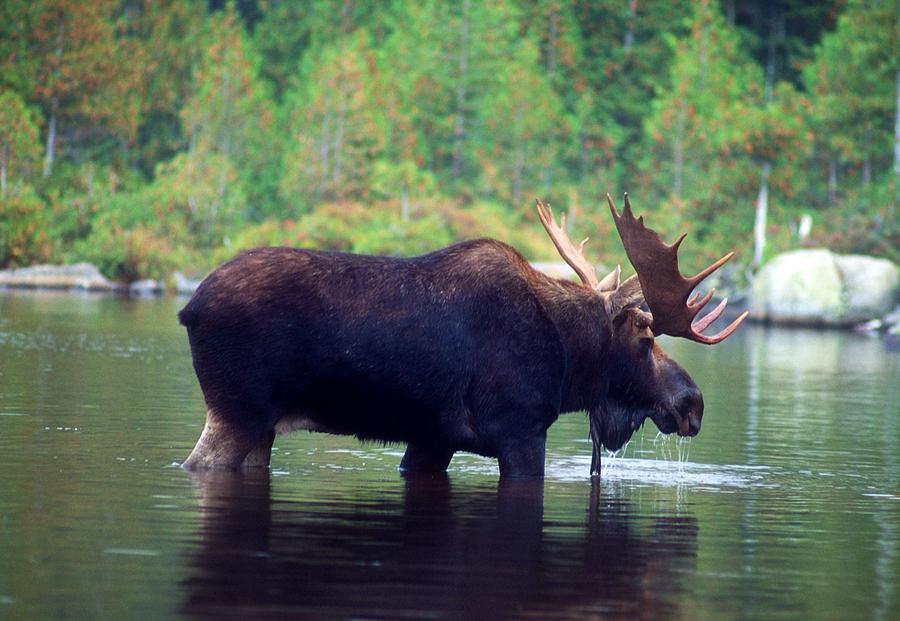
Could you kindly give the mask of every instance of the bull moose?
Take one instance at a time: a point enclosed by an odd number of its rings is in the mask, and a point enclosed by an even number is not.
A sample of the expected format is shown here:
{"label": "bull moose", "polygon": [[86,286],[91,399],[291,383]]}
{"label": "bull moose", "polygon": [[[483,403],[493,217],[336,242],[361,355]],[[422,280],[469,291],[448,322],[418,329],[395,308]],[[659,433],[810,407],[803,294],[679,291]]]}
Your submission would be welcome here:
{"label": "bull moose", "polygon": [[587,411],[594,448],[591,473],[600,474],[600,446],[617,451],[649,417],[662,433],[692,436],[699,432],[704,405],[701,392],[686,371],[667,356],[653,338],[663,333],[713,345],[736,330],[746,313],[714,336],[702,334],[724,309],[727,299],[701,319],[694,319],[713,295],[689,297],[695,286],[733,256],[731,252],[690,279],[679,272],[676,254],[684,235],[670,246],[633,214],[627,195],[622,215],[607,196],[614,222],[636,274],[621,282],[619,267],[600,280],[583,253],[585,240],[577,247],[543,201],[536,202],[541,222],[564,260],[574,269],[582,283],[548,277],[532,268],[518,250],[491,238],[466,241],[414,258],[393,258],[280,247],[259,248],[241,253],[208,275],[178,316],[188,333],[193,362],[207,407],[206,427],[183,467],[190,469],[231,469],[268,465],[274,437],[297,429],[355,436],[361,439],[408,444],[399,468],[406,471],[445,471],[456,450],[498,458],[501,477],[543,476],[546,432],[562,412]]}

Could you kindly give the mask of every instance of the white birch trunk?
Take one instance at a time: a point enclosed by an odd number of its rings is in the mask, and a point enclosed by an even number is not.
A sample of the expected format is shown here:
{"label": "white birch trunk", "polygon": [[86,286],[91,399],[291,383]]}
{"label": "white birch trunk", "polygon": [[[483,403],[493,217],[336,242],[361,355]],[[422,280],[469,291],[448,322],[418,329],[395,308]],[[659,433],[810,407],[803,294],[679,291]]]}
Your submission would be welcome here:
{"label": "white birch trunk", "polygon": [[406,222],[410,221],[410,209],[408,197],[408,193],[406,189],[404,189],[401,194],[401,221]]}
{"label": "white birch trunk", "polygon": [[830,206],[836,205],[838,184],[838,163],[836,154],[831,154],[829,159],[828,180],[828,202]]}
{"label": "white birch trunk", "polygon": [[336,192],[341,173],[341,161],[344,131],[344,126],[347,106],[345,98],[343,96],[336,121],[335,136],[333,150],[333,169],[332,180]]}
{"label": "white birch trunk", "polygon": [[2,151],[0,154],[0,198],[5,198],[7,191],[7,179],[8,157],[9,150],[8,143],[4,143]]}
{"label": "white birch trunk", "polygon": [[759,267],[762,262],[766,240],[766,226],[768,202],[768,180],[771,169],[771,162],[765,162],[762,166],[761,173],[759,194],[757,200],[754,227],[754,250],[753,267]]}
{"label": "white birch trunk", "polygon": [[685,125],[687,110],[686,102],[682,99],[679,105],[679,112],[675,126],[673,141],[673,184],[672,193],[675,198],[679,198],[681,194],[683,182],[683,174],[685,155],[684,141]]}
{"label": "white birch trunk", "polygon": [[323,195],[325,191],[328,174],[329,164],[329,146],[330,124],[330,104],[326,103],[326,110],[323,116],[322,121],[319,155],[320,161],[320,177],[319,196]]}
{"label": "white birch trunk", "polygon": [[57,117],[58,99],[54,97],[51,104],[51,111],[48,128],[43,174],[43,178],[48,178],[51,174],[54,161],[55,148],[57,128]]}
{"label": "white birch trunk", "polygon": [[623,46],[625,55],[628,55],[633,45],[634,33],[634,22],[638,4],[638,0],[628,0],[628,8],[627,27],[623,42]]}
{"label": "white birch trunk", "polygon": [[[57,120],[59,104],[59,98],[55,94],[51,100],[51,110],[48,129],[43,177],[46,179],[51,173],[54,160],[56,139],[57,135]],[[60,68],[62,59],[65,28],[64,21],[60,20],[57,36],[57,44],[55,52],[56,60],[56,68],[54,79],[58,80],[60,76]]]}
{"label": "white birch trunk", "polygon": [[893,170],[896,178],[900,179],[900,69],[897,70],[896,77],[896,103],[895,114],[894,137],[894,153]]}

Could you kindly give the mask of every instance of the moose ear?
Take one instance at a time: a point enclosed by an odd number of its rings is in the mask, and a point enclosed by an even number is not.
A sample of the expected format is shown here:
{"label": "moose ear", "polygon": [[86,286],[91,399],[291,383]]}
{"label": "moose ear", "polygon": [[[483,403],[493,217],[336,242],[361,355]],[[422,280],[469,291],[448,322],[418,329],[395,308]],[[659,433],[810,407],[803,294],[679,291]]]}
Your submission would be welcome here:
{"label": "moose ear", "polygon": [[613,270],[598,283],[595,288],[597,292],[609,292],[614,290],[619,287],[620,283],[621,266],[617,265],[615,269]]}
{"label": "moose ear", "polygon": [[614,319],[623,311],[630,308],[636,307],[644,303],[644,297],[639,280],[636,274],[631,276],[620,284],[617,288],[607,294],[607,299],[606,304],[610,319]]}

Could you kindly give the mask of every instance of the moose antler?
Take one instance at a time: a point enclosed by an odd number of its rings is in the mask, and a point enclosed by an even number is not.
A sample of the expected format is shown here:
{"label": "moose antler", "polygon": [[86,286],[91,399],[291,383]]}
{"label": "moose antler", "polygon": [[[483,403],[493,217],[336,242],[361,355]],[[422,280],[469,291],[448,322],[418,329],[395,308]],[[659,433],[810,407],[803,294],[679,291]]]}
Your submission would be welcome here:
{"label": "moose antler", "polygon": [[716,344],[731,335],[749,314],[744,313],[723,330],[712,336],[701,334],[724,310],[727,304],[727,297],[712,311],[699,320],[693,320],[703,307],[711,300],[714,289],[698,300],[699,294],[689,295],[697,285],[731,258],[734,253],[729,253],[691,278],[686,278],[679,272],[677,256],[678,249],[687,234],[682,234],[673,245],[666,244],[655,231],[644,226],[643,217],[635,218],[626,192],[624,213],[619,214],[611,198],[607,195],[609,205],[618,231],[629,259],[637,273],[646,302],[653,316],[652,330],[655,335],[664,334],[682,337],[705,344]]}
{"label": "moose antler", "polygon": [[584,284],[594,289],[598,289],[600,284],[594,268],[583,255],[583,249],[589,238],[584,239],[576,249],[565,230],[565,213],[561,214],[560,225],[557,224],[550,207],[538,199],[536,203],[540,219],[545,229],[562,257],[576,273]]}

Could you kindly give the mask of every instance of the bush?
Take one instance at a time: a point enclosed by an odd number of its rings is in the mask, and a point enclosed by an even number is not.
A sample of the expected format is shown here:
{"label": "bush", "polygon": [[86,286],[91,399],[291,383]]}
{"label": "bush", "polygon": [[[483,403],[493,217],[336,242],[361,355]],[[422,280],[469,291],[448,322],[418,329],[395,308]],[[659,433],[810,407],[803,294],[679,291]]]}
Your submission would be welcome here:
{"label": "bush", "polygon": [[181,269],[188,265],[196,265],[199,257],[184,245],[174,245],[166,233],[161,233],[155,226],[137,225],[127,229],[117,226],[96,228],[89,237],[76,243],[72,253],[73,259],[87,261],[96,265],[105,276],[117,281],[130,282],[146,278],[164,280],[176,270]]}
{"label": "bush", "polygon": [[252,247],[279,245],[392,256],[409,256],[440,248],[452,242],[451,231],[442,217],[435,213],[419,213],[405,221],[401,219],[399,207],[392,201],[369,206],[353,202],[343,203],[326,203],[297,220],[265,221],[259,224],[243,227],[229,238],[225,246],[216,250],[213,256],[216,263],[226,260],[238,252]]}
{"label": "bush", "polygon": [[850,253],[880,256],[900,264],[900,220],[895,196],[898,191],[892,182],[871,183],[868,188],[851,193],[844,199],[842,209],[833,209],[825,214],[824,226],[815,232],[805,245],[810,246],[824,246],[837,253]]}
{"label": "bush", "polygon": [[54,246],[48,232],[51,224],[50,211],[31,186],[22,182],[8,186],[5,198],[0,199],[0,267],[19,267],[48,261],[53,254]]}

